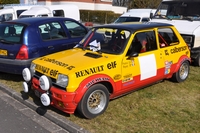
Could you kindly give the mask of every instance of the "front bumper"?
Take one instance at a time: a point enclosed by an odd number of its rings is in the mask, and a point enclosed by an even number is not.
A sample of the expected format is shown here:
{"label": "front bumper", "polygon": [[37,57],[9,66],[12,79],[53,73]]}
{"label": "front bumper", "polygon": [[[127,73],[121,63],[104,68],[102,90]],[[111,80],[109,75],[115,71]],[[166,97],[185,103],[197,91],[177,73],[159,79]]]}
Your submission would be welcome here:
{"label": "front bumper", "polygon": [[14,74],[22,74],[22,70],[27,67],[29,68],[31,63],[33,59],[24,60],[8,59],[0,58],[0,71],[2,72]]}
{"label": "front bumper", "polygon": [[193,61],[197,59],[200,54],[200,47],[196,47],[198,48],[192,48],[191,51],[191,60]]}
{"label": "front bumper", "polygon": [[[48,91],[44,91],[40,88],[39,84],[39,80],[37,78],[33,77],[32,82],[32,88],[36,93],[38,96],[42,94],[45,93],[47,93],[49,96],[51,101],[50,102],[51,105],[60,110],[66,113],[73,114],[76,109],[77,105],[74,101],[74,99],[76,95],[76,93],[66,92],[65,90],[61,90],[53,86],[51,86],[51,87]],[[39,95],[38,94],[39,92]]]}

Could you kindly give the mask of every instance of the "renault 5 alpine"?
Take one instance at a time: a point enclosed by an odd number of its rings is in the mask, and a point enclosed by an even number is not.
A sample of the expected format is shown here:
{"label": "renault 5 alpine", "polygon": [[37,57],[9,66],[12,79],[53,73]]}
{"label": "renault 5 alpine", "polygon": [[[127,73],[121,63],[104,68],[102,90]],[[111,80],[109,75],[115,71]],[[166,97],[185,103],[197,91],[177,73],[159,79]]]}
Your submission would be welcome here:
{"label": "renault 5 alpine", "polygon": [[112,24],[93,27],[83,39],[72,49],[59,52],[38,58],[32,61],[30,68],[25,68],[22,73],[24,79],[23,86],[24,92],[34,91],[36,95],[40,98],[42,104],[45,106],[51,105],[60,110],[67,113],[72,114],[77,110],[84,118],[91,119],[96,117],[105,112],[110,100],[115,98],[156,83],[163,80],[168,79],[177,82],[182,82],[186,80],[189,74],[191,58],[190,57],[190,50],[185,42],[174,26],[162,23],[151,23],[134,24]]}

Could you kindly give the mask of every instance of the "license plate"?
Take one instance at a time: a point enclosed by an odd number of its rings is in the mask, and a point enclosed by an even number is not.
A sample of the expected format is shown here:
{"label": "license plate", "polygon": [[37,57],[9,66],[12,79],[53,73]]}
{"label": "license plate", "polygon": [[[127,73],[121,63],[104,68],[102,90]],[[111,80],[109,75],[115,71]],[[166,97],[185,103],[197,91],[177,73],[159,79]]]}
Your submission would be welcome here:
{"label": "license plate", "polygon": [[7,56],[7,50],[1,50],[0,48],[0,55]]}
{"label": "license plate", "polygon": [[41,93],[39,91],[35,90],[34,91],[36,96],[39,97],[41,96]]}

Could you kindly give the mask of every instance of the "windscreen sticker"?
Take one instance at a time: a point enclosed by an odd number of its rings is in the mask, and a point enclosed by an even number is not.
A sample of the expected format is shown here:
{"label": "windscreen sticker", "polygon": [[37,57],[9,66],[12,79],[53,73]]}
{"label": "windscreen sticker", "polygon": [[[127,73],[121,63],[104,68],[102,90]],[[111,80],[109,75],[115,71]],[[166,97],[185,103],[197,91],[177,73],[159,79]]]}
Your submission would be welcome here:
{"label": "windscreen sticker", "polygon": [[140,71],[140,80],[144,80],[152,77],[157,75],[157,68],[155,56],[154,54],[150,54],[150,55],[139,57]]}
{"label": "windscreen sticker", "polygon": [[63,62],[58,61],[54,59],[52,59],[45,57],[41,57],[40,60],[41,60],[52,63],[53,64],[66,68],[69,70],[73,70],[72,69],[76,67],[74,66],[70,66],[67,64]]}
{"label": "windscreen sticker", "polygon": [[92,50],[94,52],[101,50],[101,47],[100,42],[98,42],[96,40],[92,41],[89,45],[90,45],[90,50]]}
{"label": "windscreen sticker", "polygon": [[80,72],[75,72],[76,78],[78,78],[84,76],[85,76],[96,73],[103,71],[104,71],[104,66],[102,65],[100,66],[99,66],[87,69],[79,71]]}

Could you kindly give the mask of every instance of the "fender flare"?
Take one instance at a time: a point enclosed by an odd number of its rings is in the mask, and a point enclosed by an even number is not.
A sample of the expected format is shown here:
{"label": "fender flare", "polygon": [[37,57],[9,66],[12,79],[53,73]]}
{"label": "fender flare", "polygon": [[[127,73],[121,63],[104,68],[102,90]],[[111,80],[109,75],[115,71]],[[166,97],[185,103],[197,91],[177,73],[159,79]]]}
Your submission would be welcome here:
{"label": "fender flare", "polygon": [[114,89],[116,86],[113,80],[110,76],[103,74],[96,74],[94,75],[93,75],[89,77],[88,77],[81,82],[75,93],[76,93],[76,95],[74,99],[74,102],[78,104],[87,90],[92,86],[100,82],[109,82],[112,86]]}
{"label": "fender flare", "polygon": [[184,55],[180,57],[178,61],[174,72],[177,72],[179,69],[181,65],[184,61],[188,61],[190,65],[191,62],[191,58],[187,57],[189,56]]}

